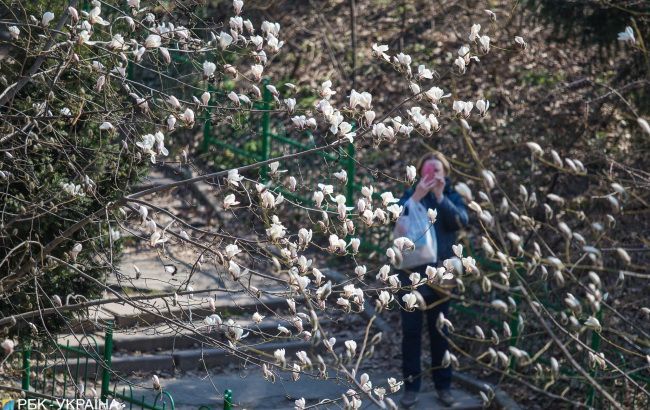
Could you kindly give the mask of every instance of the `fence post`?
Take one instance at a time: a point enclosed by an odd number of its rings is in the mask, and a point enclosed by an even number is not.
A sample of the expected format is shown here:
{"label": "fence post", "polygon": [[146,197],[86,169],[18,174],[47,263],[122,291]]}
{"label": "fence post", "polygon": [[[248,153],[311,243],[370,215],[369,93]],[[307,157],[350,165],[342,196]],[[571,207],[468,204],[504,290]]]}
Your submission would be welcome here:
{"label": "fence post", "polygon": [[224,405],[223,409],[226,410],[232,410],[232,390],[228,389],[226,389],[224,393]]}
{"label": "fence post", "polygon": [[31,359],[31,354],[32,350],[31,345],[31,341],[27,340],[23,347],[23,354],[22,361],[23,359],[22,389],[25,391],[29,391],[30,387]]}
{"label": "fence post", "polygon": [[110,377],[112,360],[113,340],[113,326],[114,322],[112,320],[108,320],[105,335],[103,358],[102,375],[101,400],[104,401],[107,399],[110,389]]}
{"label": "fence post", "polygon": [[[269,159],[270,155],[270,145],[271,141],[270,134],[270,113],[268,112],[272,98],[271,92],[266,87],[269,82],[267,78],[263,82],[263,108],[265,111],[262,116],[262,151],[260,160],[265,161]],[[260,169],[262,182],[266,182],[268,179],[268,169],[266,165]]]}

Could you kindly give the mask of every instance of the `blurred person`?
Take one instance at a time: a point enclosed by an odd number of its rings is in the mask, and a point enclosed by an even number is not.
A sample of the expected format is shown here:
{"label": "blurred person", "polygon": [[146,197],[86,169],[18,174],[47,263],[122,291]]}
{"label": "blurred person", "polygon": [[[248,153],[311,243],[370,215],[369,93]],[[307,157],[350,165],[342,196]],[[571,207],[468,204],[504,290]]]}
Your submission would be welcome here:
{"label": "blurred person", "polygon": [[[427,266],[442,266],[442,261],[454,257],[452,247],[457,241],[457,231],[468,224],[468,214],[463,199],[453,188],[449,177],[450,165],[441,153],[433,152],[424,155],[419,161],[417,167],[418,178],[412,187],[405,192],[398,204],[404,206],[402,214],[396,223],[395,236],[406,236],[410,225],[415,222],[408,217],[410,208],[418,207],[417,211],[411,214],[426,215],[426,210],[435,209],[438,213],[432,229],[427,217],[426,223],[432,236],[433,244],[433,254],[427,257],[432,260],[418,266],[396,269],[403,287],[412,285],[409,277],[412,272],[418,272],[422,278],[427,278],[425,271]],[[447,316],[450,301],[427,283],[419,286],[416,290],[422,297],[418,304],[426,303],[427,307],[421,306],[412,311],[401,309],[402,342],[402,367],[405,384],[405,391],[400,403],[406,407],[412,407],[417,401],[421,383],[421,361],[422,337],[425,315],[430,341],[433,379],[440,401],[447,406],[453,405],[454,399],[450,391],[452,373],[451,366],[441,368],[441,363],[449,342],[438,332],[436,322],[440,312]],[[402,297],[407,291],[399,294],[400,303]]]}

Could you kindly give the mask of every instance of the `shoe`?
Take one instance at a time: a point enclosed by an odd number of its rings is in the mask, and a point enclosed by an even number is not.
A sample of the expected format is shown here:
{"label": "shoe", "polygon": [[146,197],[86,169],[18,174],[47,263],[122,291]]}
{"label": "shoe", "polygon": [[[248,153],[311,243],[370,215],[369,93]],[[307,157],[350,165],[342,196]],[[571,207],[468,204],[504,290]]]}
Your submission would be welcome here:
{"label": "shoe", "polygon": [[455,400],[452,394],[451,393],[450,389],[443,389],[437,391],[438,395],[438,398],[443,405],[447,407],[451,407],[455,402]]}
{"label": "shoe", "polygon": [[406,390],[400,400],[400,403],[403,407],[408,408],[412,407],[418,400],[418,393],[414,391],[410,391]]}

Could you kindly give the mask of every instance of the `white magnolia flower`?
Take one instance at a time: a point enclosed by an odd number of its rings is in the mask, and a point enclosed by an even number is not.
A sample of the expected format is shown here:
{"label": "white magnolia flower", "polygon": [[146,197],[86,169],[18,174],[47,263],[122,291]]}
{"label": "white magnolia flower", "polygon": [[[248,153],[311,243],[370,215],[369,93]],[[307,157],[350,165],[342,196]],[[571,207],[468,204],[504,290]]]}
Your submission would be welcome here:
{"label": "white magnolia flower", "polygon": [[414,95],[416,95],[420,94],[421,90],[418,84],[411,82],[410,81],[409,88]]}
{"label": "white magnolia flower", "polygon": [[406,180],[408,183],[412,183],[414,182],[417,175],[417,172],[415,166],[409,165],[406,168]]}
{"label": "white magnolia flower", "polygon": [[296,352],[296,355],[300,361],[303,366],[310,366],[313,364],[312,363],[307,354],[305,351],[300,351]]}
{"label": "white magnolia flower", "polygon": [[454,61],[454,65],[457,67],[460,74],[464,74],[466,71],[466,64],[465,60],[461,57],[459,57]]}
{"label": "white magnolia flower", "polygon": [[286,363],[285,353],[286,353],[285,349],[278,349],[274,351],[274,356],[277,362],[281,363],[282,364]]}
{"label": "white magnolia flower", "polygon": [[424,93],[427,98],[434,104],[436,104],[443,98],[449,97],[452,94],[449,94],[445,95],[443,90],[441,88],[437,87],[432,87]]}
{"label": "white magnolia flower", "polygon": [[158,231],[157,229],[151,234],[150,239],[150,245],[153,247],[157,246],[158,244],[162,244],[166,242],[170,239],[164,236],[164,231]]}
{"label": "white magnolia flower", "polygon": [[529,149],[531,150],[532,154],[538,156],[542,156],[544,152],[540,145],[534,142],[527,142],[526,144]]}
{"label": "white magnolia flower", "polygon": [[41,20],[41,24],[45,27],[47,27],[52,20],[53,20],[55,16],[53,13],[48,11],[44,13]]}
{"label": "white magnolia flower", "polygon": [[228,173],[227,181],[228,183],[233,185],[234,186],[239,186],[239,183],[245,178],[239,174],[237,169],[230,169]]}
{"label": "white magnolia flower", "polygon": [[361,242],[359,238],[351,238],[348,246],[350,246],[354,254],[358,253],[359,247]]}
{"label": "white magnolia flower", "polygon": [[323,341],[323,343],[326,347],[327,349],[332,350],[336,342],[336,338],[332,337],[330,339],[326,340]]}
{"label": "white magnolia flower", "polygon": [[8,29],[11,38],[15,40],[19,38],[20,34],[20,31],[18,27],[16,26],[10,26]]}
{"label": "white magnolia flower", "polygon": [[109,22],[105,20],[100,16],[101,12],[101,3],[98,1],[94,1],[91,3],[95,6],[88,12],[88,23],[92,25],[97,24],[101,25],[106,26],[110,24]]}
{"label": "white magnolia flower", "polygon": [[177,120],[175,116],[172,114],[170,114],[167,119],[167,125],[168,131],[172,131],[175,129],[175,125]]}
{"label": "white magnolia flower", "polygon": [[386,291],[382,290],[379,295],[378,300],[378,301],[382,307],[387,307],[394,299],[393,295],[390,293]]}
{"label": "white magnolia flower", "polygon": [[174,109],[180,109],[181,107],[181,105],[179,101],[175,96],[171,95],[166,99],[167,103],[171,105]]}
{"label": "white magnolia flower", "polygon": [[13,353],[15,345],[14,341],[10,339],[5,339],[0,345],[4,351],[5,355],[6,356],[7,356]]}
{"label": "white magnolia flower", "polygon": [[479,38],[479,43],[481,52],[485,54],[489,53],[490,47],[490,37],[486,35],[484,35]]}
{"label": "white magnolia flower", "polygon": [[312,238],[312,234],[313,234],[311,229],[308,230],[304,228],[301,228],[298,233],[299,239],[299,246],[304,247],[305,247],[310,243]]}
{"label": "white magnolia flower", "polygon": [[624,31],[619,33],[618,34],[618,39],[619,41],[630,42],[634,44],[636,42],[633,29],[629,26],[626,26]]}
{"label": "white magnolia flower", "polygon": [[404,382],[402,381],[397,382],[395,378],[388,378],[387,380],[391,393],[395,393],[400,390],[400,389]]}
{"label": "white magnolia flower", "polygon": [[328,99],[333,95],[337,93],[337,92],[331,89],[332,83],[329,79],[321,84],[321,89],[319,93],[322,98],[323,96],[325,102],[328,103],[327,99]]}
{"label": "white magnolia flower", "polygon": [[244,4],[243,0],[233,0],[233,7],[236,15],[239,15],[241,12]]}
{"label": "white magnolia flower", "polygon": [[410,71],[410,67],[412,60],[410,56],[402,53],[399,53],[398,55],[394,57],[399,64],[403,66],[408,68],[409,72]]}
{"label": "white magnolia flower", "polygon": [[230,260],[228,264],[229,264],[228,270],[231,275],[232,275],[233,279],[234,280],[238,280],[241,276],[242,274],[240,266],[236,263],[234,261]]}
{"label": "white magnolia flower", "polygon": [[231,259],[238,254],[242,252],[236,244],[230,244],[225,247],[226,257],[229,259]]}
{"label": "white magnolia flower", "polygon": [[[389,205],[386,209],[391,215],[391,219],[393,220],[397,220],[401,215],[404,207],[397,204],[391,204],[393,205]],[[362,200],[361,198],[360,201]]]}
{"label": "white magnolia flower", "polygon": [[329,237],[329,250],[336,253],[345,253],[345,250],[347,245],[344,239],[340,238],[335,234],[331,234]]}
{"label": "white magnolia flower", "polygon": [[469,116],[474,106],[474,103],[470,101],[466,102],[462,101],[454,101],[452,107],[452,108],[456,113],[456,114],[464,116],[466,118]]}
{"label": "white magnolia flower", "polygon": [[355,274],[356,274],[358,278],[363,278],[365,275],[367,271],[367,269],[365,265],[360,265],[355,268]]}
{"label": "white magnolia flower", "polygon": [[157,48],[161,46],[161,36],[160,36],[156,34],[150,34],[146,39],[144,44],[145,48]]}
{"label": "white magnolia flower", "polygon": [[201,101],[204,106],[206,106],[209,102],[211,97],[210,93],[206,91],[207,92],[202,93],[201,97]]}
{"label": "white magnolia flower", "polygon": [[373,122],[376,117],[376,113],[374,111],[370,110],[369,110],[364,113],[364,117],[368,125],[372,125]]}
{"label": "white magnolia flower", "polygon": [[194,123],[194,113],[192,109],[188,108],[186,108],[185,112],[181,115],[181,119],[189,126],[193,125]]}
{"label": "white magnolia flower", "polygon": [[240,202],[236,201],[236,198],[234,194],[228,194],[224,199],[224,204],[223,202],[224,209],[228,209],[232,206],[234,206],[240,204]]}
{"label": "white magnolia flower", "polygon": [[488,100],[477,100],[475,105],[481,116],[485,116],[489,108],[490,104]]}
{"label": "white magnolia flower", "polygon": [[241,103],[240,102],[239,96],[233,91],[232,91],[228,93],[227,96],[236,106],[240,106]]}
{"label": "white magnolia flower", "polygon": [[349,103],[351,109],[355,109],[358,106],[365,110],[371,109],[372,101],[372,96],[370,93],[366,92],[359,93],[352,89],[350,96]]}
{"label": "white magnolia flower", "polygon": [[229,20],[229,24],[231,29],[231,33],[232,33],[235,39],[238,38],[239,33],[243,32],[243,18],[239,16],[234,16],[236,17],[231,17]]}
{"label": "white magnolia flower", "polygon": [[377,57],[378,57],[382,58],[388,62],[390,61],[390,57],[385,53],[390,48],[386,45],[378,45],[375,43],[373,43],[372,46],[373,55]]}
{"label": "white magnolia flower", "polygon": [[114,126],[109,122],[103,122],[99,127],[100,130],[105,130],[110,131],[114,129]]}
{"label": "white magnolia flower", "polygon": [[348,340],[344,342],[346,349],[347,356],[350,357],[354,357],[356,353],[357,345],[357,343],[353,340]]}
{"label": "white magnolia flower", "polygon": [[421,276],[420,274],[416,272],[412,272],[409,276],[409,280],[411,281],[412,286],[416,287],[420,284],[421,280]]}
{"label": "white magnolia flower", "polygon": [[383,202],[383,206],[386,206],[391,203],[399,202],[399,200],[395,198],[394,197],[392,193],[393,192],[385,192],[380,195],[380,198],[381,196]]}
{"label": "white magnolia flower", "polygon": [[371,391],[372,389],[372,383],[368,374],[367,373],[363,373],[360,378],[361,389],[365,392],[367,393]]}
{"label": "white magnolia flower", "polygon": [[78,256],[82,249],[82,244],[80,243],[76,243],[73,247],[70,252],[70,256],[72,257],[73,261],[77,259],[77,255]]}
{"label": "white magnolia flower", "polygon": [[468,201],[469,201],[473,200],[473,196],[471,190],[468,185],[462,182],[458,182],[454,187],[455,190]]}
{"label": "white magnolia flower", "polygon": [[333,176],[338,179],[341,183],[345,184],[347,181],[347,173],[345,170],[341,170],[338,172],[333,173]]}
{"label": "white magnolia flower", "polygon": [[502,311],[503,313],[507,313],[508,309],[508,305],[503,301],[499,299],[495,299],[490,303],[492,307],[496,308],[498,310]]}
{"label": "white magnolia flower", "polygon": [[617,254],[627,266],[628,265],[632,262],[632,260],[628,252],[624,249],[620,247],[617,247],[616,250]]}
{"label": "white magnolia flower", "polygon": [[427,213],[429,221],[432,224],[434,224],[437,218],[437,209],[431,209],[431,208],[427,210]]}
{"label": "white magnolia flower", "polygon": [[[122,35],[120,34],[115,34],[107,45],[107,48],[115,50],[126,50],[130,47],[126,43]],[[167,54],[169,54],[168,51]]]}
{"label": "white magnolia flower", "polygon": [[288,113],[291,114],[294,112],[296,104],[296,100],[293,98],[283,99],[284,104],[287,106]]}
{"label": "white magnolia flower", "polygon": [[277,240],[284,237],[286,233],[286,228],[280,223],[278,218],[274,215],[272,219],[272,223],[270,228],[266,229],[266,233],[272,241]]}
{"label": "white magnolia flower", "polygon": [[219,41],[219,45],[222,50],[227,48],[232,43],[234,39],[231,35],[227,33],[222,31],[218,37]]}
{"label": "white magnolia flower", "polygon": [[402,300],[405,304],[405,308],[408,310],[413,310],[417,305],[417,298],[415,294],[413,293],[409,293],[402,296]]}
{"label": "white magnolia flower", "polygon": [[415,245],[412,240],[407,237],[400,237],[394,239],[393,243],[397,249],[401,251],[406,250],[411,250],[415,249]]}
{"label": "white magnolia flower", "polygon": [[254,35],[256,36],[251,36],[250,39],[251,43],[255,46],[256,50],[262,50],[264,41],[263,37],[262,37],[258,35]]}
{"label": "white magnolia flower", "polygon": [[[268,35],[267,36],[267,43],[269,50],[271,53],[275,53],[279,52],[280,48],[284,45],[284,41],[279,41],[277,37],[274,35],[270,34]],[[260,53],[264,53],[263,51]]]}
{"label": "white magnolia flower", "polygon": [[152,377],[152,381],[154,390],[158,391],[161,390],[161,386],[160,381],[157,375],[153,375]]}
{"label": "white magnolia flower", "polygon": [[91,44],[89,45],[95,44],[94,42],[90,42],[90,35],[89,31],[85,30],[82,30],[79,34],[78,40],[79,44]]}
{"label": "white magnolia flower", "polygon": [[316,206],[316,207],[320,208],[324,199],[324,193],[321,191],[315,191],[313,195],[313,200]]}
{"label": "white magnolia flower", "polygon": [[425,67],[424,65],[419,65],[418,68],[418,77],[421,79],[432,79],[433,77],[433,72]]}
{"label": "white magnolia flower", "polygon": [[514,40],[516,45],[523,49],[527,48],[527,44],[523,38],[524,37],[519,36],[515,36]]}
{"label": "white magnolia flower", "polygon": [[265,316],[260,315],[259,312],[255,312],[252,317],[253,321],[257,324],[261,323]]}
{"label": "white magnolia flower", "polygon": [[473,42],[479,38],[479,32],[481,28],[481,25],[479,24],[473,24],[470,31],[469,40],[471,42]]}
{"label": "white magnolia flower", "polygon": [[253,76],[253,77],[256,81],[260,81],[262,77],[263,71],[264,66],[257,64],[251,66],[251,72]]}
{"label": "white magnolia flower", "polygon": [[214,74],[216,70],[216,64],[208,61],[204,61],[203,66],[203,73],[205,78],[211,78]]}

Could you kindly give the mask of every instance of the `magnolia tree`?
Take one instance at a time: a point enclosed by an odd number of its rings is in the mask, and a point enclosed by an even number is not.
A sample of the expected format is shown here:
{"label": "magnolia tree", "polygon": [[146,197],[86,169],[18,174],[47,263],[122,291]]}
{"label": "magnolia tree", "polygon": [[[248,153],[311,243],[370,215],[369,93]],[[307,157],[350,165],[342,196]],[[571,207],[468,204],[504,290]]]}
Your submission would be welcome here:
{"label": "magnolia tree", "polygon": [[[632,396],[646,404],[648,367],[647,300],[623,305],[616,302],[631,286],[643,286],[648,277],[612,233],[627,201],[643,201],[641,194],[613,174],[586,196],[561,193],[542,185],[544,171],[579,179],[590,178],[590,171],[579,158],[565,157],[537,140],[518,144],[527,173],[512,173],[507,181],[489,158],[480,156],[482,136],[492,120],[486,93],[472,94],[473,83],[490,84],[476,67],[495,52],[514,61],[527,53],[527,39],[501,29],[492,10],[481,11],[458,40],[443,42],[438,51],[444,64],[432,67],[423,56],[398,52],[381,43],[357,45],[370,63],[396,74],[401,98],[390,105],[379,90],[372,93],[322,78],[314,88],[273,81],[273,62],[286,48],[279,24],[247,18],[243,1],[233,1],[228,20],[214,23],[195,6],[135,0],[82,3],[73,0],[64,6],[59,2],[20,3],[4,17],[1,108],[2,257],[0,273],[4,369],[19,365],[13,348],[27,339],[44,340],[68,332],[72,316],[84,318],[87,308],[117,301],[163,320],[166,325],[256,365],[269,383],[283,377],[341,378],[351,389],[341,397],[323,397],[323,402],[357,409],[367,400],[382,408],[397,408],[391,395],[401,390],[401,375],[373,381],[364,370],[364,360],[382,344],[382,335],[371,326],[376,317],[400,310],[424,309],[417,288],[432,285],[460,304],[477,308],[499,325],[486,325],[482,319],[439,317],[437,327],[447,327],[450,347],[441,365],[485,370],[554,400],[584,406],[586,392],[595,391],[606,407],[625,408]],[[444,134],[463,142],[456,158],[469,165],[455,189],[464,197],[474,216],[465,243],[453,246],[456,259],[411,276],[412,286],[401,285],[393,265],[414,244],[405,236],[382,242],[382,254],[361,252],[365,233],[388,232],[403,210],[392,191],[397,181],[410,186],[419,177],[412,163],[404,163],[397,174],[378,170],[369,160],[359,162],[378,177],[350,197],[345,185],[351,175],[332,163],[329,169],[309,165],[312,157],[353,145],[364,159],[364,153],[414,140],[434,145]],[[206,125],[224,127],[266,113],[285,124],[291,136],[311,132],[315,147],[214,171],[198,154],[196,132]],[[195,256],[190,273],[179,281],[172,278],[178,268],[170,261],[154,273],[131,267],[137,274],[173,284],[176,291],[166,294],[133,293],[130,271],[118,262],[126,242],[162,259],[182,250]],[[208,181],[222,213],[237,222],[227,227],[197,227],[160,197],[174,189]],[[261,307],[250,319],[256,324],[276,318],[283,322],[272,335],[221,317],[216,302],[232,294],[286,298],[288,314]],[[314,347],[290,358],[282,348],[267,356],[245,348],[256,333],[266,340],[306,340]],[[164,165],[194,173],[190,178],[137,189],[139,180]],[[358,315],[367,322],[353,338],[340,339],[325,317]],[[196,288],[192,276],[208,266],[219,269],[223,286]],[[168,316],[151,302],[157,298],[168,305],[208,309],[208,315]],[[620,38],[633,52],[648,55],[632,28],[623,28]],[[338,282],[323,267],[326,257],[336,258],[346,279]],[[635,133],[650,133],[650,126],[634,110]],[[310,204],[300,203],[279,192],[278,188],[313,199]],[[256,107],[266,91],[274,99],[265,110]],[[490,388],[480,393],[487,406],[495,397]],[[456,282],[453,293],[438,285],[450,278]],[[288,166],[299,163],[310,179]],[[296,409],[315,405],[299,398]],[[79,394],[90,394],[79,384]],[[151,388],[161,389],[158,378]]]}

